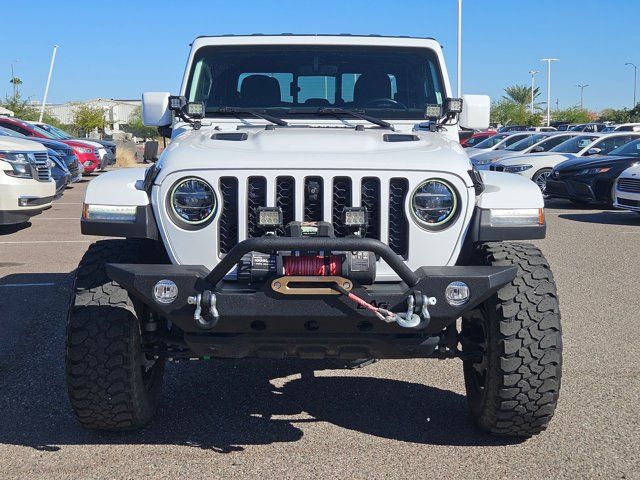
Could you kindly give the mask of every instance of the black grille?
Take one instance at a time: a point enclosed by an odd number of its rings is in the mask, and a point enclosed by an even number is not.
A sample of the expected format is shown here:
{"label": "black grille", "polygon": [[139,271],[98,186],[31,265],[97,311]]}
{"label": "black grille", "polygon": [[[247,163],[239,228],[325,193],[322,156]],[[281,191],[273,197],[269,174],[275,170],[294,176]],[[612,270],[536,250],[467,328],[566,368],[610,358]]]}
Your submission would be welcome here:
{"label": "black grille", "polygon": [[405,212],[405,202],[409,187],[407,179],[401,178],[394,178],[390,180],[389,197],[389,222],[388,243],[391,249],[397,254],[407,258],[408,252],[408,221]]}
{"label": "black grille", "polygon": [[266,179],[263,177],[249,177],[248,180],[247,203],[247,237],[250,238],[260,236],[263,232],[258,226],[257,209],[262,206],[266,206]]}
{"label": "black grille", "polygon": [[[278,177],[276,180],[276,206],[281,208],[283,215],[283,225],[285,226],[295,220],[295,181],[293,177]],[[284,235],[284,227],[278,229],[277,234],[280,235]]]}
{"label": "black grille", "polygon": [[323,221],[323,181],[321,177],[305,177],[304,194],[304,221]]}
{"label": "black grille", "polygon": [[361,190],[361,205],[367,208],[368,216],[368,225],[365,234],[366,237],[380,239],[380,182],[378,178],[368,177],[362,179]]}
{"label": "black grille", "polygon": [[618,200],[617,198],[618,204],[633,207],[640,207],[640,201],[628,199],[618,198]]}
{"label": "black grille", "polygon": [[618,190],[622,191],[634,193],[640,193],[640,179],[622,178],[618,180]]}
{"label": "black grille", "polygon": [[238,180],[234,177],[222,177],[220,180],[220,188],[222,203],[219,221],[219,247],[220,253],[225,254],[229,252],[233,246],[238,243]]}
{"label": "black grille", "polygon": [[332,222],[334,227],[335,235],[341,238],[347,234],[342,221],[342,214],[345,207],[352,207],[352,183],[350,178],[346,177],[337,177],[333,179],[332,206]]}
{"label": "black grille", "polygon": [[35,161],[33,165],[34,170],[35,178],[40,181],[49,181],[51,178],[51,174],[50,169],[48,165],[48,154],[45,152],[37,152],[34,155]]}

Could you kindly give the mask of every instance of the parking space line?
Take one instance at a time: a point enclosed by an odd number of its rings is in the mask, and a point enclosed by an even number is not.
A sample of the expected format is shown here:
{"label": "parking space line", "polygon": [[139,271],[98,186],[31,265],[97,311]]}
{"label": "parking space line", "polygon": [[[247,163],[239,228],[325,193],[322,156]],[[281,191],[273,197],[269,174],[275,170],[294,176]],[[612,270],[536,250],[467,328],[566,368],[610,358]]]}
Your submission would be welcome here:
{"label": "parking space line", "polygon": [[35,217],[31,219],[30,220],[30,221],[39,220],[80,220],[80,217]]}
{"label": "parking space line", "polygon": [[44,282],[42,283],[38,283],[6,284],[0,284],[0,288],[7,287],[25,287],[46,286],[54,286],[57,284],[53,282]]}

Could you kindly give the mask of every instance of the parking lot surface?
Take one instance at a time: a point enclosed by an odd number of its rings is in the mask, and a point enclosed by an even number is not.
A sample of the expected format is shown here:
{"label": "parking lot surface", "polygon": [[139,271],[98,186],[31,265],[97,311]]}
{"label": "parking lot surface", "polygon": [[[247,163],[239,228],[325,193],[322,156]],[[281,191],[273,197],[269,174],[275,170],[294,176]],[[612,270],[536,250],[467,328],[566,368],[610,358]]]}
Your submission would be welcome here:
{"label": "parking lot surface", "polygon": [[153,423],[138,432],[109,434],[84,431],[74,419],[66,395],[64,376],[64,331],[73,270],[94,237],[82,237],[78,226],[86,182],[74,185],[50,210],[32,219],[31,227],[0,229],[0,388],[0,478],[225,478],[236,477],[283,478],[479,478],[552,478],[565,477],[640,478],[640,349],[637,342],[640,337],[640,214],[576,207],[566,201],[550,201],[547,208],[548,237],[538,243],[550,261],[558,283],[564,332],[564,372],[559,408],[547,432],[524,442],[488,436],[473,427],[466,407],[461,363],[456,360],[381,361],[360,370],[342,370],[329,363],[246,361],[183,362],[167,366],[163,401]]}

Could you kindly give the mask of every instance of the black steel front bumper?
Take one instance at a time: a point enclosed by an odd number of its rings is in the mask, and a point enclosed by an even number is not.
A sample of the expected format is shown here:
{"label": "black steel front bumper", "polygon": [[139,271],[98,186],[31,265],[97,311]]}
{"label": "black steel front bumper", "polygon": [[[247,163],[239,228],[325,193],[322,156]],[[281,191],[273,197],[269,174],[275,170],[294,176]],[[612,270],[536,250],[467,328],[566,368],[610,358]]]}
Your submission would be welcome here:
{"label": "black steel front bumper", "polygon": [[[513,266],[498,267],[478,266],[423,267],[413,271],[386,245],[378,240],[362,238],[317,238],[262,237],[245,240],[234,247],[211,272],[202,266],[107,264],[107,274],[158,315],[167,318],[184,332],[184,339],[191,350],[201,355],[228,357],[259,356],[279,357],[292,356],[356,358],[368,357],[395,358],[430,356],[438,343],[436,336],[465,312],[476,307],[503,286],[515,278],[517,269]],[[418,292],[435,298],[437,303],[428,307],[431,320],[420,331],[381,321],[372,312],[358,306],[344,295],[283,295],[272,290],[270,282],[253,288],[223,279],[246,252],[264,252],[293,251],[368,251],[380,256],[398,275],[403,281],[364,286],[354,283],[352,293],[368,302],[394,312],[406,312],[408,296]],[[194,306],[188,303],[188,298],[206,290],[215,293],[220,319],[213,329],[205,330],[194,321]],[[444,295],[446,287],[453,281],[464,281],[472,291],[469,301],[461,306],[450,306]],[[155,283],[165,279],[174,281],[178,288],[178,297],[169,305],[156,302],[153,294]]]}

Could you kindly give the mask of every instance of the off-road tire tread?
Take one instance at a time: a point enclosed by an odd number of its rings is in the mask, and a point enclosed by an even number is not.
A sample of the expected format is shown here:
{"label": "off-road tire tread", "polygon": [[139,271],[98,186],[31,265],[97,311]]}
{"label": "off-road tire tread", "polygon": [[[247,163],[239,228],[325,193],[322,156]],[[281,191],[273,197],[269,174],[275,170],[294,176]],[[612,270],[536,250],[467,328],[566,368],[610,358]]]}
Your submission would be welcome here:
{"label": "off-road tire tread", "polygon": [[483,429],[494,434],[523,437],[529,437],[545,430],[555,411],[560,391],[562,362],[562,339],[558,297],[554,278],[547,261],[538,248],[531,244],[515,243],[487,243],[479,246],[475,259],[478,264],[498,266],[514,265],[518,267],[517,277],[485,302],[480,311],[476,311],[488,324],[488,359],[489,365],[485,397],[479,408],[472,412],[478,425]]}
{"label": "off-road tire tread", "polygon": [[164,362],[159,363],[150,388],[144,387],[140,365],[140,326],[134,304],[127,291],[108,278],[105,271],[105,263],[150,263],[158,257],[147,242],[135,240],[104,240],[92,244],[82,259],[77,270],[66,331],[66,373],[68,392],[72,407],[80,423],[88,429],[111,430],[130,430],[138,428],[148,422],[154,414],[159,401]]}

